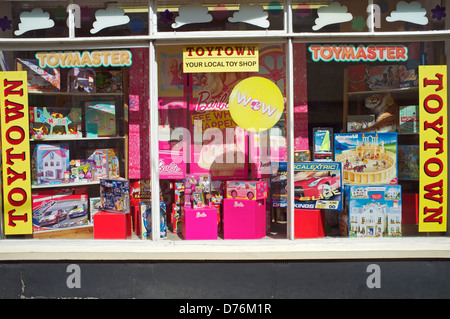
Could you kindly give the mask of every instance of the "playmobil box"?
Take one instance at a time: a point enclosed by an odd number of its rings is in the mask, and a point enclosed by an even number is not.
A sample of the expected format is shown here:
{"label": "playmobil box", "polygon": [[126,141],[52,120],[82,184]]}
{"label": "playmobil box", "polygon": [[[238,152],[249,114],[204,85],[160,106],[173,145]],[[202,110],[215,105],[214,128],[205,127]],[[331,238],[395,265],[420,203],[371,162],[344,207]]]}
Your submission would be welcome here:
{"label": "playmobil box", "polygon": [[[343,201],[342,190],[342,168],[341,163],[337,162],[294,162],[294,204],[296,209],[317,209],[342,210]],[[287,177],[286,179],[287,167],[286,162],[272,164],[271,187],[271,197],[272,207],[287,207]]]}
{"label": "playmobil box", "polygon": [[374,186],[356,185],[346,185],[345,189],[346,203],[346,209],[348,212],[348,237],[397,237],[402,235],[402,197],[400,185],[378,185]]}
{"label": "playmobil box", "polygon": [[334,142],[335,162],[342,162],[342,178],[344,184],[365,184],[369,185],[392,184],[397,184],[398,180],[397,171],[397,133],[393,132],[379,133],[336,133],[334,136]]}
{"label": "playmobil box", "polygon": [[37,139],[54,138],[71,138],[82,137],[82,112],[81,108],[41,107],[30,107],[30,132],[31,138]]}
{"label": "playmobil box", "polygon": [[123,213],[130,213],[130,193],[129,189],[130,185],[128,180],[122,178],[118,179],[100,179],[100,188],[101,210],[105,211],[109,211]]}
{"label": "playmobil box", "polygon": [[243,199],[256,200],[263,199],[267,198],[267,181],[226,181],[226,190],[227,198]]}
{"label": "playmobil box", "polygon": [[88,213],[88,199],[87,195],[65,195],[61,196],[41,195],[33,196],[32,208],[33,207],[32,215],[33,221],[33,232],[35,233],[44,231],[55,230],[84,226],[89,224]]}
{"label": "playmobil box", "polygon": [[28,91],[39,91],[52,92],[61,90],[60,77],[60,68],[45,68],[43,69],[38,66],[39,64],[38,60],[34,59],[17,59],[17,70],[23,70],[27,72],[27,81]]}
{"label": "playmobil box", "polygon": [[[151,202],[149,201],[147,202],[140,202],[139,205],[140,218],[141,228],[141,233],[140,238],[145,239],[150,238],[152,233],[152,221],[151,206]],[[166,238],[167,236],[166,208],[164,201],[160,200],[160,238]]]}
{"label": "playmobil box", "polygon": [[115,105],[115,101],[89,101],[85,103],[85,108],[86,114],[85,114],[87,137],[107,137],[116,136],[116,128]]}
{"label": "playmobil box", "polygon": [[67,144],[52,144],[54,145],[38,144],[33,155],[36,168],[36,179],[38,185],[45,184],[60,184],[65,182],[69,182],[69,164],[70,160],[69,155],[69,148]]}

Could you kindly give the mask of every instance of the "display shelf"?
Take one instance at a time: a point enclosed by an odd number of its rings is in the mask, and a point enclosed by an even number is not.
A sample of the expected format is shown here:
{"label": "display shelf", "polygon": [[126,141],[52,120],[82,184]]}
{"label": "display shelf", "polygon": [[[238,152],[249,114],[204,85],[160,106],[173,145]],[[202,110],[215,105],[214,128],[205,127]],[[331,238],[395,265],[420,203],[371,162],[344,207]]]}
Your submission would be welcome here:
{"label": "display shelf", "polygon": [[98,181],[90,181],[88,182],[72,182],[56,184],[49,184],[33,185],[31,186],[32,190],[40,189],[57,188],[67,188],[85,186],[96,185],[100,185],[100,182]]}
{"label": "display shelf", "polygon": [[52,92],[46,91],[28,91],[28,94],[33,95],[37,95],[58,96],[68,96],[89,97],[99,97],[104,96],[108,97],[115,96],[122,96],[125,94],[122,92],[112,92],[108,93],[98,92],[89,93],[83,92],[70,92],[56,91]]}
{"label": "display shelf", "polygon": [[67,137],[63,136],[54,137],[50,138],[34,139],[30,139],[30,142],[40,143],[41,142],[52,142],[71,141],[85,141],[106,140],[121,140],[125,139],[125,136],[102,137]]}

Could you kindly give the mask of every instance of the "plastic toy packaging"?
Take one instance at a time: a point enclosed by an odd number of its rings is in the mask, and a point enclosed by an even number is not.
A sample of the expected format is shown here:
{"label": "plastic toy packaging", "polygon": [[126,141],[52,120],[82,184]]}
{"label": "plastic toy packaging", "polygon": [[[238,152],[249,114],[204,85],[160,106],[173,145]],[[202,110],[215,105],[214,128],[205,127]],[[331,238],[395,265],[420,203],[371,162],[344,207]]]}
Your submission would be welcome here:
{"label": "plastic toy packaging", "polygon": [[75,92],[96,93],[96,72],[91,68],[72,68],[68,75],[68,83],[67,88],[68,92]]}
{"label": "plastic toy packaging", "polygon": [[102,210],[123,213],[130,213],[129,181],[121,178],[122,179],[100,179],[100,194],[101,204]]}

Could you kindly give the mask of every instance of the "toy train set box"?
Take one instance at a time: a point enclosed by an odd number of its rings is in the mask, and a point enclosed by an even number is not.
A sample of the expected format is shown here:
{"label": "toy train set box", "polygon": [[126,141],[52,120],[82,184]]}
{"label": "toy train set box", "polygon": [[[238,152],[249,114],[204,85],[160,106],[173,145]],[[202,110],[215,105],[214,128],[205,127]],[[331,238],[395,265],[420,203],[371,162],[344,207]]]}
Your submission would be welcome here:
{"label": "toy train set box", "polygon": [[402,235],[402,202],[401,185],[378,185],[374,186],[354,185],[345,185],[345,196],[346,210],[348,209],[348,236],[351,237],[397,237]]}
{"label": "toy train set box", "polygon": [[[343,200],[342,193],[342,188],[341,163],[337,162],[294,162],[294,207],[297,209],[315,209],[342,210],[342,204]],[[286,174],[287,168],[286,162],[280,162],[279,165],[272,165],[271,186],[271,198],[273,207],[287,207],[287,192],[286,188],[287,184]]]}
{"label": "toy train set box", "polygon": [[383,133],[336,133],[334,145],[335,151],[335,161],[342,163],[343,184],[373,185],[390,184],[394,185],[398,183],[397,138],[397,133],[393,132],[387,132]]}

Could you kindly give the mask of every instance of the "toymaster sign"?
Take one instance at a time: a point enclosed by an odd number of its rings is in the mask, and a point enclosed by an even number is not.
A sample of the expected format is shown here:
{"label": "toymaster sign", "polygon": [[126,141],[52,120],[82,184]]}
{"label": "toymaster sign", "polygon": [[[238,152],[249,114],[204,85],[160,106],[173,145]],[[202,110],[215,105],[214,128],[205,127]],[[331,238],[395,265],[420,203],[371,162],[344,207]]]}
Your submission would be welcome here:
{"label": "toymaster sign", "polygon": [[443,65],[436,66],[419,66],[419,109],[420,131],[419,137],[420,159],[419,206],[419,231],[424,232],[445,232],[447,229],[447,195],[448,191],[447,186],[448,171],[447,167],[448,163],[447,146],[447,122],[447,66]]}
{"label": "toymaster sign", "polygon": [[27,72],[19,71],[21,72],[0,72],[0,110],[1,126],[2,160],[3,206],[4,210],[5,230],[6,235],[32,234],[32,223],[31,212],[32,210],[31,189],[29,130],[28,102],[27,81]]}
{"label": "toymaster sign", "polygon": [[62,67],[62,68],[85,67],[106,67],[110,66],[115,67],[124,67],[131,66],[132,62],[132,53],[128,50],[96,50],[91,52],[87,51],[80,52],[76,51],[54,52],[38,52],[35,56],[39,63],[39,67],[43,69],[47,67],[52,68]]}
{"label": "toymaster sign", "polygon": [[259,53],[257,45],[204,45],[202,46],[185,46],[183,49],[183,72],[189,73],[228,72],[259,72]]}
{"label": "toymaster sign", "polygon": [[311,53],[312,60],[315,62],[323,61],[328,62],[332,61],[337,62],[369,62],[380,61],[391,62],[408,61],[408,51],[406,46],[400,45],[375,45],[363,46],[361,45],[356,47],[352,45],[310,45],[308,49]]}

